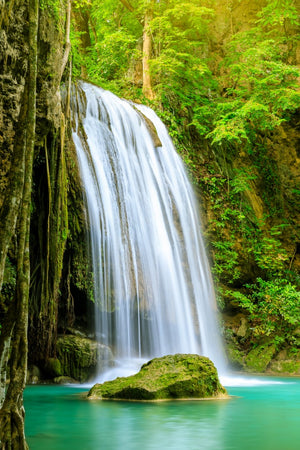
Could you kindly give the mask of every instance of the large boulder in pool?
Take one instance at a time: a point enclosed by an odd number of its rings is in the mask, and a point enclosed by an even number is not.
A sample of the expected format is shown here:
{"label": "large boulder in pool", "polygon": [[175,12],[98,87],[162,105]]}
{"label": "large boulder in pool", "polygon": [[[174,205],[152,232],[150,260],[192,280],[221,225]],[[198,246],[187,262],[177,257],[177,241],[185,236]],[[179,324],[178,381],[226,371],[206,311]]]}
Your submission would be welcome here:
{"label": "large boulder in pool", "polygon": [[208,358],[194,354],[175,354],[153,359],[142,366],[141,371],[132,376],[120,378],[100,384],[94,385],[88,394],[88,398],[93,399],[115,399],[138,400],[142,401],[151,400],[184,399],[193,399],[222,398],[227,397],[227,393],[224,387],[220,383],[216,368]]}

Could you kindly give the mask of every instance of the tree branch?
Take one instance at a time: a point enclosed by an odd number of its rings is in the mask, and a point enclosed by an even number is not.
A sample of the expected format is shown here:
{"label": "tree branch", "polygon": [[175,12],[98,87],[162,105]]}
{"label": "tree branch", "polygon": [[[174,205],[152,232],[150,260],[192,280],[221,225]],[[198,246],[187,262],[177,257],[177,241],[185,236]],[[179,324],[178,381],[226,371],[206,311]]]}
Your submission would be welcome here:
{"label": "tree branch", "polygon": [[130,1],[124,0],[120,0],[123,5],[130,11],[133,12],[134,10],[133,6],[128,2]]}

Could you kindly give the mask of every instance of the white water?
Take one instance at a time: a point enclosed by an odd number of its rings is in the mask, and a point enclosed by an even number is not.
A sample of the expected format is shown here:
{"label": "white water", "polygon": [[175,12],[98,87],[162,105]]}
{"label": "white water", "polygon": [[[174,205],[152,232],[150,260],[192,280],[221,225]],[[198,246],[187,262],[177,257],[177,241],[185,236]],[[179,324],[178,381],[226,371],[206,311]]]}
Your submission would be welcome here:
{"label": "white water", "polygon": [[[224,372],[225,366],[222,345],[217,326],[215,296],[208,263],[202,238],[198,206],[181,160],[175,150],[165,127],[153,111],[144,106],[131,104],[106,91],[83,82],[78,90],[73,139],[76,147],[83,185],[94,275],[94,293],[96,301],[96,331],[100,342],[112,348],[117,362],[114,370],[109,370],[100,376],[101,381],[136,372],[144,360],[167,354],[182,353],[196,353],[207,356],[214,362],[220,372]],[[142,114],[150,119],[157,130],[162,146],[155,148]]]}

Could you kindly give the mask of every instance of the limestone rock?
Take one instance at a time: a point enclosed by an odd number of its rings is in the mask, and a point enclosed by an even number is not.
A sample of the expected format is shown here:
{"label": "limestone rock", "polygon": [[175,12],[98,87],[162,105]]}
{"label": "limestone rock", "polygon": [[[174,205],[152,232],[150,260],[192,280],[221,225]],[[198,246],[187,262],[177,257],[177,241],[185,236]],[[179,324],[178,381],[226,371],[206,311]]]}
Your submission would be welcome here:
{"label": "limestone rock", "polygon": [[193,354],[176,354],[153,359],[142,366],[141,371],[132,376],[121,378],[101,384],[97,384],[89,391],[88,398],[93,399],[116,399],[139,400],[143,401],[147,400],[174,399],[207,398],[227,397],[227,393],[224,387],[220,384],[216,368],[210,360],[206,357]]}
{"label": "limestone rock", "polygon": [[90,339],[72,335],[66,335],[58,338],[57,345],[57,356],[61,364],[63,375],[70,377],[81,382],[85,382],[90,377],[94,374],[94,373],[99,362],[100,366],[102,362],[106,364],[113,360],[113,356],[111,350],[106,346],[100,344]]}

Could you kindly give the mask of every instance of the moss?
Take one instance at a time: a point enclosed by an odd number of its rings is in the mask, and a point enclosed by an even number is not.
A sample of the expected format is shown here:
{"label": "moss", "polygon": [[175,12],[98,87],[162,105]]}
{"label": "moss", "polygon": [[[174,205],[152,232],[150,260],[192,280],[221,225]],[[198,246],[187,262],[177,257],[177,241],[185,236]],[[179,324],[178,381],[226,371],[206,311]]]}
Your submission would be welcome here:
{"label": "moss", "polygon": [[88,378],[91,368],[95,368],[97,364],[97,344],[89,339],[71,335],[58,338],[57,345],[57,354],[62,366],[63,371],[63,375],[71,377],[80,381],[84,381]]}
{"label": "moss", "polygon": [[60,361],[56,358],[50,358],[46,361],[44,369],[47,376],[48,377],[52,378],[61,376],[62,374],[62,369]]}
{"label": "moss", "polygon": [[268,372],[281,374],[298,375],[300,374],[300,350],[293,348],[285,348],[279,352],[276,356],[275,360],[272,361],[268,369]]}
{"label": "moss", "polygon": [[243,352],[240,351],[232,341],[227,347],[227,355],[230,362],[234,367],[235,368],[239,369],[243,367],[244,365],[244,356]]}
{"label": "moss", "polygon": [[197,398],[213,398],[227,395],[226,391],[219,381],[217,371],[213,364],[208,358],[197,355],[187,354],[176,354],[154,359],[143,365],[140,372],[132,376],[121,378],[101,384],[97,384],[89,391],[88,398],[109,399],[157,400],[162,399]]}
{"label": "moss", "polygon": [[54,378],[53,381],[56,384],[72,384],[76,383],[76,379],[75,381],[73,378],[65,376],[61,376]]}
{"label": "moss", "polygon": [[272,359],[274,355],[276,350],[275,345],[271,344],[265,344],[257,347],[251,350],[248,354],[245,359],[246,364],[248,369],[255,372],[264,372]]}
{"label": "moss", "polygon": [[286,360],[282,361],[273,361],[270,367],[270,371],[273,373],[286,374],[296,375],[300,374],[300,361],[292,360]]}

